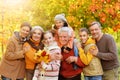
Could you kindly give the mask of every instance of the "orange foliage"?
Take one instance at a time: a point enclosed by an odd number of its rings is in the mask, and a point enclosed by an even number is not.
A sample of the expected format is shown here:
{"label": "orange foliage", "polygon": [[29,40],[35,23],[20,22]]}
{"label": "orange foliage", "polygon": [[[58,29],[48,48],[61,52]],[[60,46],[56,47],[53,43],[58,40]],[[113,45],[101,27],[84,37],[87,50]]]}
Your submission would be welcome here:
{"label": "orange foliage", "polygon": [[105,13],[103,12],[102,11],[99,15],[100,19],[100,22],[103,23],[105,22],[107,17]]}
{"label": "orange foliage", "polygon": [[110,1],[112,0],[107,0],[108,3],[112,2]]}
{"label": "orange foliage", "polygon": [[120,24],[118,24],[112,28],[116,33],[120,28]]}
{"label": "orange foliage", "polygon": [[116,10],[120,10],[120,2],[116,2],[115,4],[115,8]]}

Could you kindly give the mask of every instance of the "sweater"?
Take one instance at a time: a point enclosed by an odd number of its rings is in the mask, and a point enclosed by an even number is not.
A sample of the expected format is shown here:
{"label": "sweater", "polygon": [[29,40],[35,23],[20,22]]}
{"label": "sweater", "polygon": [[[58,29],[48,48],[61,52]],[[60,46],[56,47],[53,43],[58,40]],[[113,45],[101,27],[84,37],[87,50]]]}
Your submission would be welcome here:
{"label": "sweater", "polygon": [[103,70],[110,70],[114,68],[119,67],[119,63],[118,56],[117,48],[114,40],[112,36],[108,34],[103,34],[103,35],[99,41],[96,41],[96,44],[99,50],[99,53],[98,51],[97,57],[101,59],[101,63],[103,68]]}
{"label": "sweater", "polygon": [[[63,59],[62,59],[61,63],[60,74],[66,78],[71,78],[69,77],[75,76],[79,74],[81,74],[82,70],[83,72],[83,67],[85,66],[82,62],[79,56],[78,55],[78,59],[76,63],[70,63],[70,64],[65,61],[68,57],[73,56],[74,56],[74,51],[72,48],[72,51],[71,49],[69,53],[62,52]],[[74,66],[72,65],[76,64],[78,66],[77,69],[74,69]]]}
{"label": "sweater", "polygon": [[[60,65],[60,60],[53,60],[48,63],[42,62],[39,64],[38,64],[35,70],[33,80],[36,79],[34,80],[42,78],[41,77],[42,71],[43,69],[45,73],[44,74],[43,73],[44,77],[53,77],[54,78],[55,76],[55,80],[57,76],[58,77]],[[60,46],[59,48],[56,42],[53,43],[53,44],[49,46],[45,46],[44,49],[46,52],[46,53],[50,54],[54,54],[57,53],[61,54],[61,51]],[[42,65],[42,68],[39,66],[40,65]],[[46,80],[47,79],[45,79],[45,80]]]}

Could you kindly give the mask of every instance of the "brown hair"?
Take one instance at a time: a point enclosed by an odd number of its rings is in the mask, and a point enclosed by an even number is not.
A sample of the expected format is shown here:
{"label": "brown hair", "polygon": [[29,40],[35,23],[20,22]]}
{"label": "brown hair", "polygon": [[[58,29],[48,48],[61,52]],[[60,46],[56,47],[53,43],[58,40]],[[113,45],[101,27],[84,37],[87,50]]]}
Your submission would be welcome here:
{"label": "brown hair", "polygon": [[44,36],[44,35],[48,33],[52,34],[53,38],[54,37],[54,33],[50,30],[47,31],[43,33],[43,38]]}
{"label": "brown hair", "polygon": [[90,27],[96,24],[101,28],[102,28],[100,22],[94,21],[88,26]]}
{"label": "brown hair", "polygon": [[88,34],[89,34],[89,30],[86,28],[80,28],[79,32],[83,32],[84,31]]}
{"label": "brown hair", "polygon": [[31,31],[32,28],[30,24],[31,23],[25,22],[23,22],[20,27],[21,28],[25,26],[29,27]]}

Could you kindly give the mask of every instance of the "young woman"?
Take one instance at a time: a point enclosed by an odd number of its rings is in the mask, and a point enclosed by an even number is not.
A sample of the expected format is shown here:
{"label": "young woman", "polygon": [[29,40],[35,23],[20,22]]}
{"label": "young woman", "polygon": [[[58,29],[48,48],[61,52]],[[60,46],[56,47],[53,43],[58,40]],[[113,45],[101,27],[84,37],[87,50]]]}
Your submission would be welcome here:
{"label": "young woman", "polygon": [[7,44],[7,47],[4,55],[3,56],[2,61],[1,59],[0,70],[0,74],[2,78],[2,80],[24,80],[25,74],[25,66],[24,55],[28,49],[29,48],[25,47],[23,49],[23,43],[27,40],[27,36],[29,35],[31,29],[31,25],[29,23],[25,22],[21,24],[20,31],[18,32],[14,32],[13,36],[10,38]]}
{"label": "young woman", "polygon": [[[51,60],[52,59],[51,61],[47,63],[43,61],[40,62],[36,68],[34,75],[33,80],[58,80],[59,69],[60,65],[61,50],[59,46],[58,46],[52,33],[53,32],[47,31],[43,34],[43,38],[44,48],[45,53],[54,55],[58,55],[59,56],[54,56],[54,59],[52,56]],[[43,71],[44,69],[44,73]]]}
{"label": "young woman", "polygon": [[[103,71],[102,68],[101,63],[99,59],[99,58],[96,57],[91,54],[89,50],[91,49],[95,49],[98,47],[95,45],[95,40],[94,40],[90,37],[89,36],[89,31],[85,28],[81,28],[79,31],[79,35],[82,45],[83,50],[84,48],[84,53],[80,53],[80,57],[82,61],[86,66],[83,70],[83,74],[85,75],[85,80],[102,80]],[[98,52],[96,49],[96,53]]]}

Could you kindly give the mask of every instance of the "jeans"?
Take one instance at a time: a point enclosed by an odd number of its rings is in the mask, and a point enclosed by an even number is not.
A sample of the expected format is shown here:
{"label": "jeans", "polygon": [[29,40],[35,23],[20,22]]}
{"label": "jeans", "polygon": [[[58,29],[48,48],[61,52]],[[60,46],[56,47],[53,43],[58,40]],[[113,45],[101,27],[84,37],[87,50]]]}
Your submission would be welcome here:
{"label": "jeans", "polygon": [[102,76],[100,75],[98,76],[85,76],[85,80],[102,80]]}
{"label": "jeans", "polygon": [[[12,80],[12,79],[5,77],[1,75],[1,79],[4,80]],[[18,80],[25,80],[22,78],[20,79],[15,79]]]}

